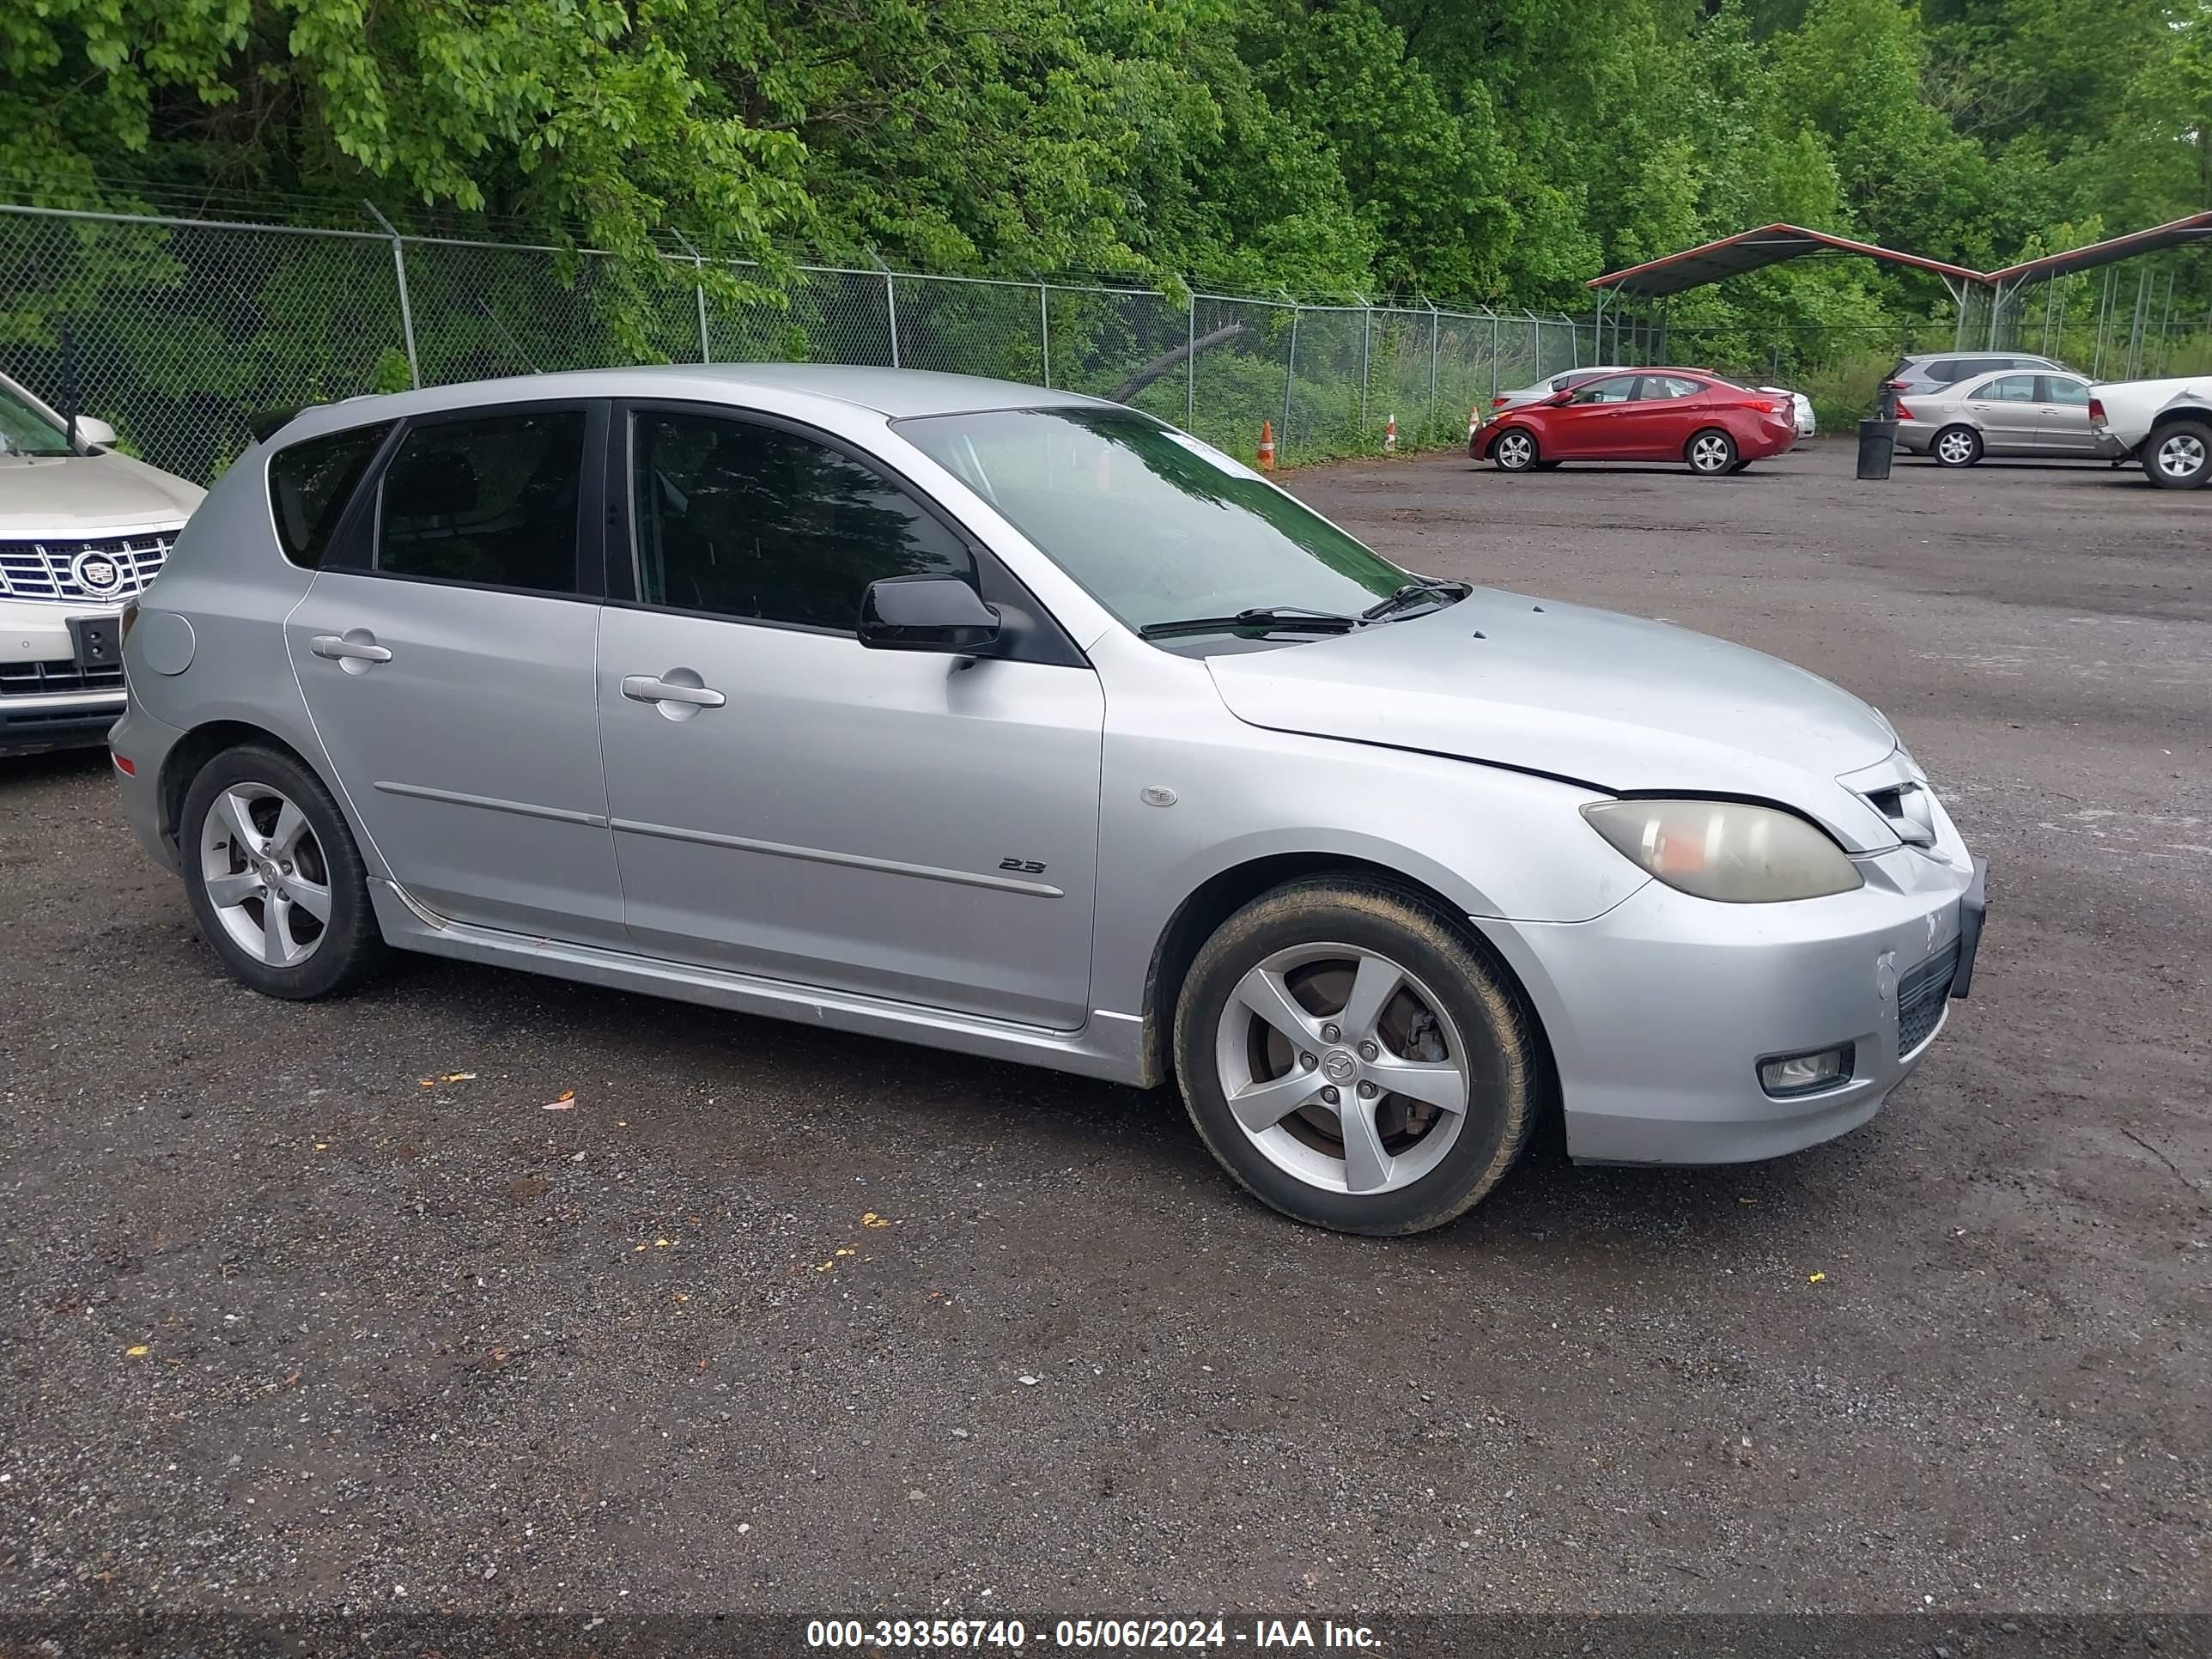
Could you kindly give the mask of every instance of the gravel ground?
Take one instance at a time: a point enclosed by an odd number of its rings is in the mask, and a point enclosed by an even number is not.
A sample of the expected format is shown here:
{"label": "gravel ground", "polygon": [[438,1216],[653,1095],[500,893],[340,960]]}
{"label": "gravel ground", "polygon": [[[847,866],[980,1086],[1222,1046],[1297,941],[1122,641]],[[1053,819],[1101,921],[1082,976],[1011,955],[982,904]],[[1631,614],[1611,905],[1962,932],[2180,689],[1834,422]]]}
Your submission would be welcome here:
{"label": "gravel ground", "polygon": [[131,1607],[1010,1613],[1741,1610],[2169,1612],[2208,1607],[2207,1272],[2212,860],[2212,499],[2154,491],[2133,471],[1902,466],[1887,487],[1853,483],[1848,446],[1824,442],[1729,480],[1627,467],[1509,478],[1448,456],[1300,473],[1297,493],[1417,568],[1668,618],[1784,654],[1869,696],[1893,715],[1992,869],[1990,921],[1974,992],[1917,1079],[1863,1132],[1778,1164],[1702,1172],[1577,1170],[1542,1152],[1464,1223],[1414,1241],[1370,1242],[1301,1231],[1228,1188],[1166,1091],[1139,1092],[422,958],[347,1003],[294,1007],[234,988],[196,939],[180,890],[129,842],[98,756],[0,763],[0,904],[9,973],[0,1039],[0,1259],[6,1273],[0,1612]]}

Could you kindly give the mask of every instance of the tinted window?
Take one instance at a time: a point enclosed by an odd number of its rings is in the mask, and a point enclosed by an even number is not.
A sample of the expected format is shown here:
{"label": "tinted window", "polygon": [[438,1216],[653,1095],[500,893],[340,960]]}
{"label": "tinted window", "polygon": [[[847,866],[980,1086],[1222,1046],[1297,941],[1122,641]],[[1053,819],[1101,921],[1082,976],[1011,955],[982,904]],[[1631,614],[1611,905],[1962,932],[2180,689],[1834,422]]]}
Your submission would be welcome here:
{"label": "tinted window", "polygon": [[848,630],[855,627],[863,592],[876,579],[920,574],[974,574],[973,561],[957,538],[908,495],[868,466],[811,439],[766,426],[713,416],[645,412],[635,418],[632,442],[633,495],[641,597],[647,603],[779,623]]}
{"label": "tinted window", "polygon": [[1985,383],[1971,395],[1979,398],[1992,401],[2032,403],[2037,401],[2037,377],[2030,374],[2001,377]]}
{"label": "tinted window", "polygon": [[1944,360],[1929,363],[1920,372],[1926,380],[1937,385],[1949,385],[1962,378],[1967,370],[1966,366],[1955,361]]}
{"label": "tinted window", "polygon": [[507,412],[416,427],[408,432],[381,479],[375,568],[392,574],[555,592],[577,591],[577,517],[586,416],[580,410]]}
{"label": "tinted window", "polygon": [[362,475],[392,428],[388,422],[304,441],[278,452],[269,462],[269,479],[273,516],[283,551],[292,563],[311,568],[320,567],[337,524]]}
{"label": "tinted window", "polygon": [[1626,402],[1634,399],[1638,376],[1625,375],[1597,380],[1580,387],[1574,393],[1572,402],[1577,404]]}
{"label": "tinted window", "polygon": [[2085,382],[2046,375],[2043,379],[2045,390],[2040,400],[2060,404],[2086,407],[2090,399],[2089,387]]}

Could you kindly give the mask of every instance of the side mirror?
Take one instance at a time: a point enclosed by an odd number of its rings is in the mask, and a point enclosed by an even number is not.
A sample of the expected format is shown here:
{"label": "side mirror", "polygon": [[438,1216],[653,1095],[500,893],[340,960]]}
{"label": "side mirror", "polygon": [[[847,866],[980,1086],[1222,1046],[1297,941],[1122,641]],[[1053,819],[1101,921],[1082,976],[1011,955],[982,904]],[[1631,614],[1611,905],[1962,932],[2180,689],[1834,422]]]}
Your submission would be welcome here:
{"label": "side mirror", "polygon": [[1553,394],[1545,400],[1548,406],[1562,406],[1571,404],[1574,401],[1578,388],[1571,388]]}
{"label": "side mirror", "polygon": [[1001,629],[999,614],[984,602],[967,580],[950,575],[918,575],[883,579],[870,584],[863,597],[857,633],[860,644],[870,648],[972,654],[995,643]]}
{"label": "side mirror", "polygon": [[114,446],[118,441],[118,433],[112,425],[106,422],[80,414],[75,424],[79,442],[89,447],[107,447]]}

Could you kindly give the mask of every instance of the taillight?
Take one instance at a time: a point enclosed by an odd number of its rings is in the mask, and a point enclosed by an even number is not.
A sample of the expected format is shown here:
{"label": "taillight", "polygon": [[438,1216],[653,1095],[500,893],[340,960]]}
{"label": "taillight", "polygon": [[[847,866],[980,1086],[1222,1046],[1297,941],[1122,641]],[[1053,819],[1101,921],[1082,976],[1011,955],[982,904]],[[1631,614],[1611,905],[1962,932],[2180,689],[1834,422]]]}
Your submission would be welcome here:
{"label": "taillight", "polygon": [[2106,420],[2106,413],[2100,399],[2092,397],[2087,406],[2087,419],[2094,423],[2101,423]]}
{"label": "taillight", "polygon": [[1895,406],[1895,418],[1903,421],[1917,419],[1908,407],[1900,401]]}
{"label": "taillight", "polygon": [[1510,400],[1505,397],[1501,396],[1493,398],[1491,407],[1496,409],[1506,407]]}

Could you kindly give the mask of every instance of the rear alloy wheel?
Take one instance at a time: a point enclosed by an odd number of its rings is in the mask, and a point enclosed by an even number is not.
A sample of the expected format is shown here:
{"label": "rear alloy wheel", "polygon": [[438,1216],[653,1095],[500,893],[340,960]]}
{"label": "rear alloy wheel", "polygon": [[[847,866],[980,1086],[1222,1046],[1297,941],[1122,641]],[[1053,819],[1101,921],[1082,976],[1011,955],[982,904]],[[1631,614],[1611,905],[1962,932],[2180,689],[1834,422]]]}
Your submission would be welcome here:
{"label": "rear alloy wheel", "polygon": [[367,892],[365,866],[337,805],[318,779],[289,755],[259,745],[246,745],[220,754],[200,771],[189,789],[179,823],[187,895],[203,933],[234,976],[264,995],[306,1000],[352,988],[372,970],[386,950]]}
{"label": "rear alloy wheel", "polygon": [[1499,470],[1510,472],[1523,472],[1533,469],[1539,461],[1538,447],[1533,435],[1519,428],[1513,428],[1498,437],[1492,444],[1491,453],[1493,462]]}
{"label": "rear alloy wheel", "polygon": [[2196,422],[2176,422],[2156,429],[2142,448],[2142,466],[2152,483],[2168,489],[2193,489],[2203,486],[2212,473],[2212,427]]}
{"label": "rear alloy wheel", "polygon": [[1444,914],[1414,893],[1350,876],[1300,881],[1259,898],[1223,924],[1194,960],[1178,1000],[1174,1041],[1178,1079],[1194,1125],[1223,1166],[1268,1205],[1312,1224],[1374,1236],[1413,1233],[1448,1222],[1488,1193],[1519,1156],[1535,1115],[1534,1040],[1494,969]]}
{"label": "rear alloy wheel", "polygon": [[1697,473],[1711,476],[1723,475],[1735,470],[1737,459],[1736,447],[1733,440],[1726,432],[1717,428],[1707,428],[1696,434],[1686,447],[1686,455],[1692,470]]}
{"label": "rear alloy wheel", "polygon": [[1954,425],[1944,428],[1936,435],[1929,453],[1939,466],[1956,468],[1974,465],[1983,457],[1984,445],[1979,434],[1968,426]]}

